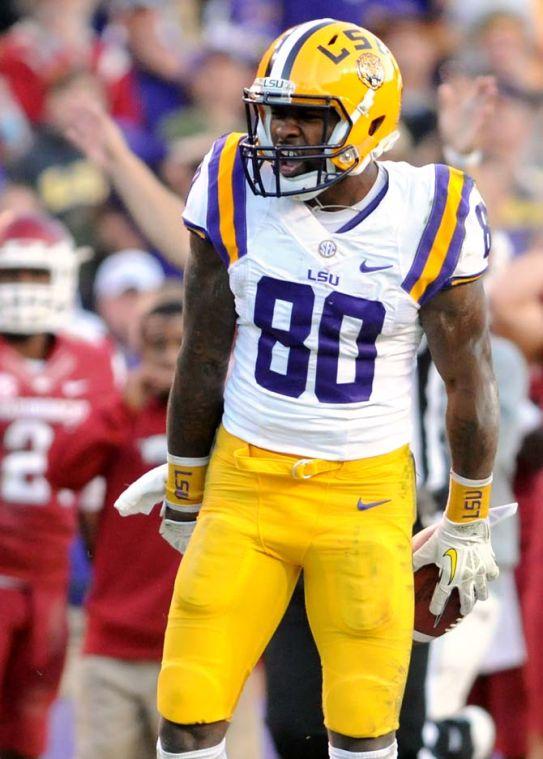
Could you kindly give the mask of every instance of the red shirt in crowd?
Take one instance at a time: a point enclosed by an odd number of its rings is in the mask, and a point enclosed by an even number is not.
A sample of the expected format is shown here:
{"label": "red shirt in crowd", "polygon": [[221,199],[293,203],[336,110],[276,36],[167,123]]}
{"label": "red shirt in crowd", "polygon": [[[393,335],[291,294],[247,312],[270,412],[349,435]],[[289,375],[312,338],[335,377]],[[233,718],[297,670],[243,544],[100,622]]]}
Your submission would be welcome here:
{"label": "red shirt in crowd", "polygon": [[104,84],[111,113],[117,118],[137,123],[141,120],[141,108],[138,104],[131,61],[125,51],[117,45],[106,44],[90,32],[87,47],[78,46],[71,49],[31,19],[25,19],[13,25],[0,39],[0,75],[6,78],[13,94],[30,120],[35,123],[40,122],[43,117],[45,96],[50,85],[71,71],[86,68],[94,72]]}
{"label": "red shirt in crowd", "polygon": [[96,408],[84,422],[60,436],[51,449],[49,473],[51,480],[61,487],[79,488],[98,475],[104,476],[107,484],[105,503],[100,515],[93,560],[93,578],[87,604],[87,629],[84,649],[85,653],[132,660],[160,660],[169,604],[180,555],[159,536],[160,519],[158,506],[150,516],[138,515],[122,518],[114,508],[113,503],[126,486],[151,468],[164,462],[166,457],[166,401],[152,399],[139,411],[132,411],[120,397]]}
{"label": "red shirt in crowd", "polygon": [[68,553],[74,535],[76,520],[73,493],[52,488],[46,477],[47,453],[63,425],[77,423],[86,418],[94,401],[115,395],[110,349],[84,341],[66,337],[57,337],[48,358],[42,361],[25,359],[0,335],[0,575],[35,585],[61,587],[67,584],[69,568]]}

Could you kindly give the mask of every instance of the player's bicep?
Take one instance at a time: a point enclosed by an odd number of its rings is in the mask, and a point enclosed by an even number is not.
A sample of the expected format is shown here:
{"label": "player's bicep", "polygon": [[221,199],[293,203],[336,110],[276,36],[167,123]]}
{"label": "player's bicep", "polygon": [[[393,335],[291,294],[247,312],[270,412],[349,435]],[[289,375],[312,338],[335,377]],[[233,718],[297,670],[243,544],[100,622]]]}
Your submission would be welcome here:
{"label": "player's bicep", "polygon": [[230,288],[228,272],[219,255],[208,241],[193,233],[191,233],[190,253],[184,279],[184,323],[182,349],[182,354],[188,352],[199,361],[215,361],[221,364],[227,364],[230,354],[236,320],[234,296]]}
{"label": "player's bicep", "polygon": [[426,336],[431,354],[439,374],[448,385],[463,376],[471,376],[491,364],[488,325],[488,308],[483,286],[479,280],[461,286],[444,290],[422,307],[420,311],[420,320]]}

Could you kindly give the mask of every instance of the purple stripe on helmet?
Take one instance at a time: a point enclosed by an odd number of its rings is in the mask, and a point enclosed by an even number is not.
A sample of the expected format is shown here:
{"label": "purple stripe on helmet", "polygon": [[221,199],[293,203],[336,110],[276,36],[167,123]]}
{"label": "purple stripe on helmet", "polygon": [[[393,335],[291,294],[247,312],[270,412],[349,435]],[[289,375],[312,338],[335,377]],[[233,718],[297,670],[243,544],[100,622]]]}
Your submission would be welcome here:
{"label": "purple stripe on helmet", "polygon": [[385,196],[389,188],[389,176],[385,169],[386,179],[384,186],[383,187],[372,201],[364,208],[352,219],[338,230],[337,233],[342,233],[350,231],[368,217],[379,205]]}
{"label": "purple stripe on helmet", "polygon": [[247,254],[247,233],[246,210],[246,180],[241,157],[241,152],[238,145],[236,148],[236,155],[233,168],[232,179],[233,200],[234,208],[234,225],[239,258]]}
{"label": "purple stripe on helmet", "polygon": [[308,29],[302,35],[295,43],[289,53],[283,67],[280,77],[285,80],[289,79],[297,56],[303,46],[313,34],[326,26],[333,24],[333,19],[326,19],[321,21],[316,20],[314,24]]}
{"label": "purple stripe on helmet", "polygon": [[448,281],[457,265],[463,243],[465,236],[465,221],[469,211],[469,198],[474,185],[474,180],[464,175],[460,201],[456,215],[456,225],[446,256],[439,274],[433,282],[428,287],[425,291],[420,300],[421,305],[425,303],[441,290]]}
{"label": "purple stripe on helmet", "polygon": [[402,284],[403,289],[409,292],[419,279],[424,269],[440,226],[445,209],[448,196],[449,168],[444,165],[439,164],[435,166],[435,184],[433,204],[429,217],[422,235],[411,267],[407,275]]}
{"label": "purple stripe on helmet", "polygon": [[214,143],[208,169],[208,190],[207,229],[209,237],[213,246],[225,265],[228,267],[230,261],[227,249],[223,243],[220,231],[219,186],[218,185],[220,157],[225,144],[228,135],[224,135]]}

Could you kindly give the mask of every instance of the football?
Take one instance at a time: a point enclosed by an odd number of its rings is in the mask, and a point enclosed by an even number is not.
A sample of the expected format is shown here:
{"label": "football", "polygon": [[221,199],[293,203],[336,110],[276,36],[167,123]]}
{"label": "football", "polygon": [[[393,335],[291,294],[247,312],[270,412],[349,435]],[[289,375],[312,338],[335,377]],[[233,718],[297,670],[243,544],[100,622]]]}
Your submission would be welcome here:
{"label": "football", "polygon": [[[413,638],[417,642],[428,642],[446,633],[462,619],[460,611],[460,601],[457,588],[453,589],[439,623],[434,627],[436,618],[430,611],[430,604],[435,587],[439,577],[439,570],[436,564],[427,564],[415,572],[414,577],[415,607],[415,617]],[[413,553],[424,544],[431,536],[437,527],[437,524],[424,529],[413,537]]]}

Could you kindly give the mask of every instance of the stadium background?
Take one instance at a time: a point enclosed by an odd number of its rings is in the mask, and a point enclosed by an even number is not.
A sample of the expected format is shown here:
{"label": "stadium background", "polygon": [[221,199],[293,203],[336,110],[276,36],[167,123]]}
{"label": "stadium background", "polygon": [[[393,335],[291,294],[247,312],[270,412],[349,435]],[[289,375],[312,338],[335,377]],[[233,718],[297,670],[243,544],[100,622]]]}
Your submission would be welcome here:
{"label": "stadium background", "polygon": [[[531,535],[543,533],[543,512],[537,475],[543,464],[538,412],[543,338],[543,166],[541,106],[543,102],[543,3],[535,0],[319,0],[55,0],[3,0],[0,15],[0,215],[19,210],[46,210],[67,224],[78,244],[94,251],[81,268],[79,306],[72,327],[92,340],[111,340],[128,369],[139,365],[136,331],[139,314],[158,292],[178,293],[183,272],[177,265],[186,253],[160,249],[144,222],[130,213],[130,198],[98,147],[107,141],[111,124],[105,114],[95,122],[94,151],[72,140],[78,117],[98,105],[114,119],[129,147],[176,196],[185,197],[194,171],[214,138],[228,131],[245,129],[240,90],[250,82],[260,53],[282,28],[327,14],[361,24],[381,35],[398,59],[405,83],[401,139],[393,157],[419,164],[442,160],[444,142],[461,152],[463,134],[469,134],[472,115],[464,101],[476,75],[493,75],[496,88],[493,116],[478,140],[483,160],[472,164],[494,231],[490,291],[495,331],[517,344],[529,365],[533,404],[517,409],[525,435],[515,484],[521,500],[521,547],[517,579],[521,591],[528,655],[516,668],[511,698],[528,709],[532,691],[543,690],[542,666],[532,654],[529,630],[538,627],[536,600],[543,592],[540,550]],[[73,756],[73,660],[54,714],[48,759],[68,759]],[[74,547],[70,598],[73,648],[77,649],[82,604],[91,570],[80,541]],[[450,87],[438,97],[438,86],[447,81]],[[273,756],[263,736],[263,756]],[[421,433],[419,448],[427,442]]]}

